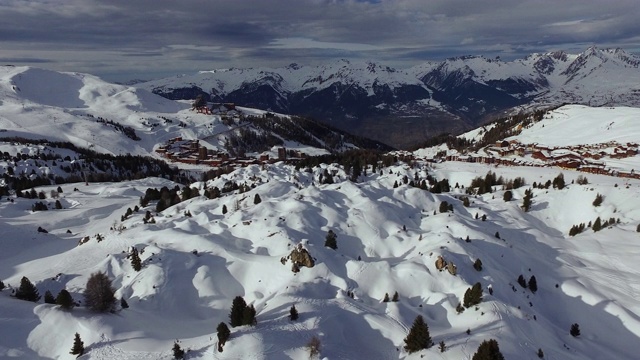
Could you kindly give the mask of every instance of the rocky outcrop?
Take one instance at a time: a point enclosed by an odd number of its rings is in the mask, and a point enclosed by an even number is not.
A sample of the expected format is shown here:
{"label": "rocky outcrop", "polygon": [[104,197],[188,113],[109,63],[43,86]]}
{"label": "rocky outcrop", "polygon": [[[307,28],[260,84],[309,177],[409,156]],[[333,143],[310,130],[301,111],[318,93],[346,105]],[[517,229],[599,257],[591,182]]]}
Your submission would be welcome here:
{"label": "rocky outcrop", "polygon": [[301,244],[297,244],[299,245],[291,251],[290,255],[287,258],[291,260],[293,264],[292,265],[292,271],[295,273],[300,271],[301,266],[312,268],[315,264],[314,260],[310,254],[307,250],[303,248]]}

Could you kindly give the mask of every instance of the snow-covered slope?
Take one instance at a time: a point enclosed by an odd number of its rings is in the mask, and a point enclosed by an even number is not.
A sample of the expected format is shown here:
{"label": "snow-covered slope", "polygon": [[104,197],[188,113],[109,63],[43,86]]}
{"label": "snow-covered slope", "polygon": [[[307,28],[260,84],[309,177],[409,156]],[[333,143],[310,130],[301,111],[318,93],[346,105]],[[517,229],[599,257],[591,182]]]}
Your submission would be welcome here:
{"label": "snow-covered slope", "polygon": [[[147,187],[173,186],[167,180],[151,179],[116,184],[64,185],[60,199],[65,209],[30,212],[32,200],[21,198],[0,203],[3,233],[0,243],[0,279],[15,288],[24,275],[36,284],[41,295],[48,289],[55,294],[64,287],[79,301],[90,273],[104,271],[113,281],[117,298],[126,298],[130,308],[99,315],[81,307],[66,312],[53,305],[20,301],[11,297],[8,288],[0,293],[0,357],[68,359],[74,333],[79,332],[87,350],[86,359],[169,359],[176,338],[192,359],[216,358],[299,359],[308,357],[305,346],[314,335],[321,340],[321,356],[328,359],[418,359],[422,356],[450,359],[468,359],[484,339],[495,338],[507,359],[535,359],[539,347],[548,359],[635,359],[640,348],[637,295],[640,291],[636,266],[637,225],[640,221],[638,181],[591,175],[589,186],[571,185],[562,190],[534,190],[534,204],[528,214],[519,209],[524,188],[515,191],[515,201],[503,202],[502,191],[473,198],[468,208],[450,194],[435,194],[405,185],[392,188],[403,176],[424,178],[427,167],[411,168],[399,164],[361,178],[361,183],[344,182],[345,174],[336,166],[335,185],[319,185],[320,167],[309,174],[284,165],[242,168],[207,185],[222,187],[227,180],[257,185],[247,193],[230,193],[217,199],[193,198],[155,215],[152,204],[121,221],[126,209],[136,206]],[[216,324],[227,321],[233,297],[242,296],[257,309],[257,325],[236,327],[221,354],[216,349]],[[402,348],[410,326],[417,315],[424,316],[435,344],[444,340],[447,350],[442,354],[436,347],[409,355]],[[474,164],[449,166],[446,162],[429,173],[467,186],[473,177],[482,176],[490,168]],[[293,274],[290,260],[285,266],[279,261],[300,243],[316,258],[315,266]],[[508,178],[523,176],[529,182],[550,179],[559,173],[554,169],[512,168],[491,169]],[[595,234],[590,230],[571,238],[566,234],[572,225],[597,218],[619,217],[620,223]],[[458,315],[455,309],[467,289],[478,281],[484,289],[483,302]],[[457,276],[436,270],[435,262],[439,254],[457,265]],[[142,252],[143,269],[135,272],[126,256],[132,245]],[[518,285],[515,278],[536,276],[539,290],[534,294]],[[322,246],[329,229],[337,233],[337,251]],[[441,200],[453,204],[454,213],[437,213]],[[568,334],[572,323],[579,323],[582,335],[576,339]],[[296,322],[288,319],[290,305],[295,305],[301,317]],[[597,192],[606,196],[602,207],[590,205]],[[399,302],[382,302],[385,293],[399,293]],[[142,223],[146,210],[153,212],[155,224]],[[471,265],[480,258],[484,267],[479,273]],[[89,242],[78,246],[79,239],[89,235]],[[263,200],[257,205],[252,201],[257,193]],[[36,231],[38,225],[49,231],[48,235]],[[567,183],[577,175],[565,172]],[[222,214],[223,204],[230,212]]]}
{"label": "snow-covered slope", "polygon": [[[0,66],[0,137],[19,137],[69,142],[81,147],[90,148],[98,152],[116,155],[124,154],[143,155],[154,154],[153,150],[171,138],[180,137],[187,139],[207,139],[200,144],[214,150],[229,151],[225,146],[226,141],[240,125],[258,134],[274,134],[287,148],[322,148],[325,144],[318,134],[309,129],[300,128],[310,124],[312,120],[289,121],[288,128],[299,127],[301,133],[308,132],[308,137],[315,139],[315,143],[300,143],[302,138],[290,138],[271,130],[248,124],[239,124],[243,117],[264,117],[267,111],[240,107],[230,112],[217,112],[213,114],[201,114],[191,110],[191,102],[181,102],[170,100],[138,88],[107,83],[92,75],[75,73],[63,73],[27,67]],[[356,146],[354,137],[336,130],[323,127],[324,134],[344,139],[345,144],[328,150],[339,150]],[[365,140],[357,145],[368,146]]]}

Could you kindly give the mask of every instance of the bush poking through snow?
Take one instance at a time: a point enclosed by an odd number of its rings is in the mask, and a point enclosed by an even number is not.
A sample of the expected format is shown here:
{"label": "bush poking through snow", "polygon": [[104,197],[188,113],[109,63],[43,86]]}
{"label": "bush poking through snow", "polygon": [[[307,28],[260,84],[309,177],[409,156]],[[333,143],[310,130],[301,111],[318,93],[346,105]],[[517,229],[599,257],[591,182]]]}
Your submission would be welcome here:
{"label": "bush poking through snow", "polygon": [[298,320],[299,316],[299,314],[295,306],[296,305],[292,305],[290,309],[289,319],[292,321],[294,321]]}
{"label": "bush poking through snow", "polygon": [[177,340],[176,343],[175,341],[172,349],[174,358],[174,359],[179,360],[184,359],[185,352],[178,343]]}
{"label": "bush poking through snow", "polygon": [[91,275],[87,282],[84,294],[86,306],[93,311],[100,312],[107,312],[112,311],[116,300],[114,296],[116,290],[112,287],[112,283],[108,276],[100,271]]}
{"label": "bush poking through snow", "polygon": [[325,241],[325,247],[328,247],[334,250],[338,249],[337,248],[337,235],[331,230],[329,230],[326,236]]}
{"label": "bush poking through snow", "polygon": [[579,324],[575,323],[573,324],[572,324],[570,329],[570,333],[573,337],[577,337],[580,336],[581,330],[580,332]]}
{"label": "bush poking through snow", "polygon": [[476,271],[481,271],[482,269],[482,265],[483,265],[480,259],[478,259],[474,262],[473,266]]}
{"label": "bush poking through snow", "polygon": [[320,354],[321,345],[321,341],[320,340],[317,336],[313,336],[309,341],[306,346],[309,352],[309,354],[310,358],[314,358]]}

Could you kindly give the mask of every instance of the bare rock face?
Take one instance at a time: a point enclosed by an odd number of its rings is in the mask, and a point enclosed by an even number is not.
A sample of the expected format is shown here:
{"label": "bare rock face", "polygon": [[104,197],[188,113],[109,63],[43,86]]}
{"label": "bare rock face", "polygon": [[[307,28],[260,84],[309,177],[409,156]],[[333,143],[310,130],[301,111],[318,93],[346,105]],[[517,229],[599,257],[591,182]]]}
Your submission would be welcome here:
{"label": "bare rock face", "polygon": [[447,264],[447,263],[444,258],[440,255],[437,259],[435,263],[437,270],[441,270],[444,269]]}
{"label": "bare rock face", "polygon": [[303,248],[301,244],[297,244],[299,245],[295,248],[294,248],[288,257],[293,262],[292,269],[293,272],[299,272],[301,267],[303,266],[311,268],[315,265],[315,263],[309,252]]}
{"label": "bare rock face", "polygon": [[450,274],[455,276],[457,273],[457,267],[453,262],[449,262],[447,265],[447,269]]}

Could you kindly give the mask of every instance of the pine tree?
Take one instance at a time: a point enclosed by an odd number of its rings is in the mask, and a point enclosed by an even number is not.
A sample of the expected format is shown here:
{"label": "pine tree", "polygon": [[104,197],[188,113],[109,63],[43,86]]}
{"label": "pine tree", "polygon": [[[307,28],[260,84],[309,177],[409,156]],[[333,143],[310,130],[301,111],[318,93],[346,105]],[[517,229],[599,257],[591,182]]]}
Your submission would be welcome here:
{"label": "pine tree", "polygon": [[232,303],[231,311],[229,316],[230,318],[230,323],[231,327],[234,327],[243,325],[243,320],[244,312],[247,306],[245,300],[240,296],[236,296]]}
{"label": "pine tree", "polygon": [[464,295],[463,303],[466,308],[472,307],[471,306],[479,304],[482,300],[482,289],[481,284],[477,281],[472,287],[467,289]]}
{"label": "pine tree", "polygon": [[5,284],[0,280],[0,291],[1,291],[5,288]]}
{"label": "pine tree", "polygon": [[398,302],[399,300],[399,295],[397,291],[396,291],[393,296],[392,299],[393,302]]}
{"label": "pine tree", "polygon": [[220,322],[217,327],[217,334],[219,345],[218,343],[218,348],[219,352],[222,352],[222,348],[230,337],[231,333],[229,328],[228,327],[224,322]]}
{"label": "pine tree", "polygon": [[227,213],[228,211],[226,204],[224,204],[222,208],[222,213],[223,215]]}
{"label": "pine tree", "polygon": [[538,357],[540,358],[544,358],[544,353],[542,349],[540,348],[539,347],[537,354]]}
{"label": "pine tree", "polygon": [[579,324],[575,323],[573,324],[572,324],[570,329],[570,333],[573,337],[577,337],[579,336],[581,332],[580,331]]}
{"label": "pine tree", "polygon": [[296,305],[292,305],[290,309],[290,313],[289,318],[291,321],[294,321],[298,319],[299,317],[298,311],[297,310],[295,306]]}
{"label": "pine tree", "polygon": [[592,230],[595,232],[600,231],[602,228],[602,223],[600,217],[597,217],[597,218],[594,222],[592,226]]}
{"label": "pine tree", "polygon": [[137,248],[133,247],[132,252],[130,255],[130,259],[132,268],[137,272],[141,271],[142,265]]}
{"label": "pine tree", "polygon": [[85,305],[92,310],[98,312],[107,312],[113,310],[114,304],[116,300],[114,296],[115,290],[112,286],[111,280],[107,276],[107,275],[101,272],[98,272],[91,275],[87,282],[84,294],[85,300]]}
{"label": "pine tree", "polygon": [[524,288],[527,288],[527,283],[523,275],[522,274],[518,277],[517,281],[520,286]]}
{"label": "pine tree", "polygon": [[70,293],[65,289],[62,289],[58,294],[56,298],[56,304],[61,306],[62,309],[68,310],[72,309],[75,305],[74,301]]}
{"label": "pine tree", "polygon": [[445,352],[446,348],[446,345],[444,341],[440,341],[439,344],[439,348],[440,352]]}
{"label": "pine tree", "polygon": [[472,360],[504,360],[504,356],[501,354],[498,343],[495,339],[489,339],[491,340],[486,340],[482,342],[478,348],[477,352],[473,355]]}
{"label": "pine tree", "polygon": [[482,263],[480,259],[478,259],[474,262],[473,266],[475,270],[480,271],[482,270]]}
{"label": "pine tree", "polygon": [[254,306],[252,305],[248,305],[250,306],[245,307],[243,314],[242,323],[242,325],[249,325],[253,326],[257,324],[256,317],[256,311]]}
{"label": "pine tree", "polygon": [[407,352],[412,353],[416,352],[421,350],[430,348],[433,344],[432,340],[430,336],[428,327],[421,315],[418,315],[415,319],[407,337],[404,340],[405,344],[404,348]]}
{"label": "pine tree", "polygon": [[512,200],[513,196],[513,194],[511,190],[506,190],[503,196],[503,200],[506,202],[508,202]]}
{"label": "pine tree", "polygon": [[390,301],[390,299],[388,293],[385,293],[385,295],[383,299],[383,303],[384,301],[385,303]]}
{"label": "pine tree", "polygon": [[185,352],[184,351],[178,343],[177,340],[174,344],[173,348],[172,348],[174,359],[179,360],[184,359]]}
{"label": "pine tree", "polygon": [[37,302],[40,298],[37,288],[31,282],[27,277],[22,277],[19,288],[16,290],[15,297],[19,299],[28,301]]}
{"label": "pine tree", "polygon": [[536,293],[537,289],[537,281],[534,275],[533,274],[529,280],[528,285],[528,286],[530,290],[532,293]]}
{"label": "pine tree", "polygon": [[78,357],[84,354],[84,344],[80,337],[79,333],[75,333],[75,336],[73,346],[70,352],[70,354],[75,355]]}
{"label": "pine tree", "polygon": [[604,196],[598,193],[592,204],[593,204],[594,207],[597,207],[601,205],[604,199]]}
{"label": "pine tree", "polygon": [[259,194],[256,193],[254,199],[254,204],[258,204],[261,203],[261,199],[259,195]]}
{"label": "pine tree", "polygon": [[533,194],[531,189],[527,189],[526,191],[525,189],[525,195],[523,199],[523,203],[522,208],[525,212],[528,212],[530,208],[531,207]]}
{"label": "pine tree", "polygon": [[325,247],[328,247],[334,250],[338,249],[337,248],[337,235],[331,230],[329,230],[326,236],[325,241]]}
{"label": "pine tree", "polygon": [[55,298],[54,298],[52,293],[48,290],[45,293],[44,298],[44,302],[48,304],[55,304]]}
{"label": "pine tree", "polygon": [[553,187],[558,189],[560,190],[564,188],[565,186],[565,182],[564,177],[562,173],[560,173],[553,181]]}

